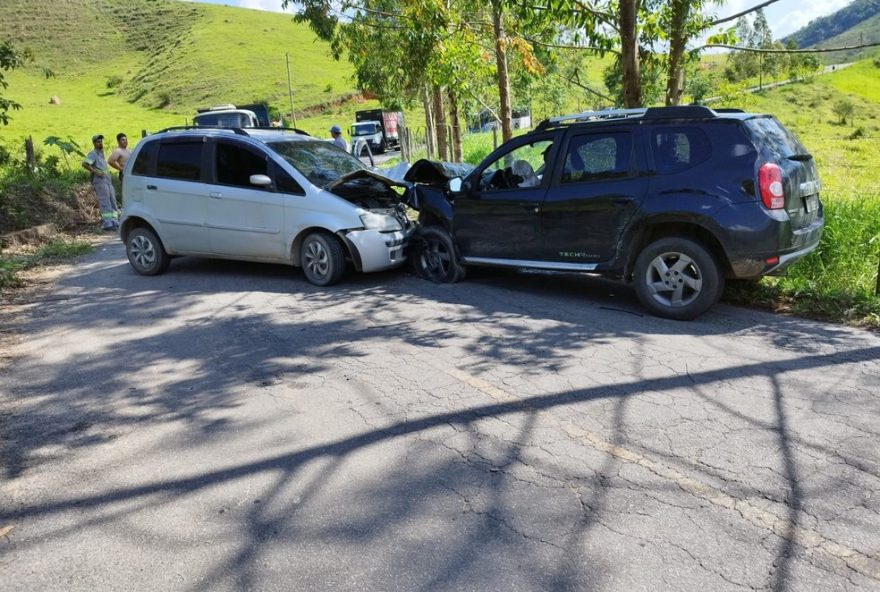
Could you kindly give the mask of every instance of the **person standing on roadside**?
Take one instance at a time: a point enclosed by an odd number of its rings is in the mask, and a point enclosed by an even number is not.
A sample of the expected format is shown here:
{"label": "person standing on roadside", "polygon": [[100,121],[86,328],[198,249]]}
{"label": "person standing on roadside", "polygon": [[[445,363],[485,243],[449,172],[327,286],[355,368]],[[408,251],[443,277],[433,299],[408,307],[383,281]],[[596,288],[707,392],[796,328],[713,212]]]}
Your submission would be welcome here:
{"label": "person standing on roadside", "polygon": [[342,128],[338,125],[333,125],[329,130],[331,134],[332,138],[332,143],[339,147],[348,153],[348,145],[346,141],[342,136]]}
{"label": "person standing on roadside", "polygon": [[119,175],[120,181],[122,181],[124,168],[130,156],[130,152],[128,148],[128,143],[127,136],[123,133],[118,133],[116,137],[117,141],[117,148],[112,152],[107,160],[108,165],[119,171]]}
{"label": "person standing on roadside", "polygon": [[118,228],[118,215],[114,189],[110,177],[110,171],[109,166],[104,156],[103,145],[103,135],[97,134],[92,136],[93,150],[88,153],[82,163],[82,167],[91,173],[91,182],[95,191],[102,218],[102,229],[111,231]]}

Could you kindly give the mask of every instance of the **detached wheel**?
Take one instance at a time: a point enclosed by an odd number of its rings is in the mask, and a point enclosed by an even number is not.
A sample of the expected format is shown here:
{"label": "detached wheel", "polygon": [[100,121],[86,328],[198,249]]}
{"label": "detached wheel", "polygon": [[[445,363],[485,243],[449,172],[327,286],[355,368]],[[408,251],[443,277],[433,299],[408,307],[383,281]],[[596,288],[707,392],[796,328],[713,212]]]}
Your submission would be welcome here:
{"label": "detached wheel", "polygon": [[410,253],[409,257],[414,270],[419,277],[438,283],[454,283],[464,279],[465,269],[458,261],[457,252],[450,234],[443,228],[439,226],[421,227],[412,238],[410,244]]}
{"label": "detached wheel", "polygon": [[149,276],[158,275],[167,270],[170,259],[157,235],[150,229],[140,226],[129,233],[126,243],[126,251],[130,263],[137,273]]}
{"label": "detached wheel", "polygon": [[691,320],[703,313],[716,303],[724,289],[724,278],[714,257],[700,244],[685,238],[671,237],[658,240],[647,246],[638,256],[635,266],[634,286],[638,297],[644,307],[657,316],[679,320]]}
{"label": "detached wheel", "polygon": [[327,233],[316,232],[307,236],[301,246],[301,265],[308,281],[314,285],[327,286],[337,283],[341,278],[345,270],[345,259],[343,249],[339,242]]}

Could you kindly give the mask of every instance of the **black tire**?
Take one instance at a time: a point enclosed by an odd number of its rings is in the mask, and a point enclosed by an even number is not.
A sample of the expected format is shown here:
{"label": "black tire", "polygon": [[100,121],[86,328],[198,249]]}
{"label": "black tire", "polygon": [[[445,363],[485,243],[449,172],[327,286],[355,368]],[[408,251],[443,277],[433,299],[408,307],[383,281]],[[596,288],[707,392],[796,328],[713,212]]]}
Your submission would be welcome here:
{"label": "black tire", "polygon": [[336,238],[324,232],[314,232],[306,237],[302,244],[300,251],[302,267],[307,280],[311,283],[318,286],[329,286],[339,282],[345,272],[345,258],[343,248]]}
{"label": "black tire", "polygon": [[639,255],[636,261],[634,275],[634,286],[638,297],[644,307],[657,316],[678,320],[691,320],[703,313],[716,303],[724,289],[724,277],[716,260],[704,246],[691,240],[677,237],[667,237],[649,244]]}
{"label": "black tire", "polygon": [[463,280],[465,276],[465,268],[459,263],[457,251],[452,238],[448,232],[441,226],[420,227],[411,239],[409,249],[409,259],[415,272],[420,278],[432,281],[436,283],[453,283]]}
{"label": "black tire", "polygon": [[171,260],[157,235],[151,229],[144,227],[137,227],[129,233],[126,240],[126,251],[130,263],[137,273],[148,276],[159,275],[166,271]]}

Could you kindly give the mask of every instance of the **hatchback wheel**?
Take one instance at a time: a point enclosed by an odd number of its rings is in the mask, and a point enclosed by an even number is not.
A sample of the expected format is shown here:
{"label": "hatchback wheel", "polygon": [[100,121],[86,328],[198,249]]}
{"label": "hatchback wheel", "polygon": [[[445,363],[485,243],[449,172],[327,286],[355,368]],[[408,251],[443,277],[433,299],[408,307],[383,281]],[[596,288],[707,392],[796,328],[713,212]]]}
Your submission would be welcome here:
{"label": "hatchback wheel", "polygon": [[151,229],[140,227],[130,231],[126,241],[126,250],[129,261],[137,273],[144,275],[157,275],[163,273],[170,263],[170,259],[157,235]]}
{"label": "hatchback wheel", "polygon": [[303,241],[301,249],[301,265],[308,281],[314,285],[327,286],[337,283],[341,278],[345,270],[345,259],[343,249],[339,242],[327,233],[317,232],[311,234]]}
{"label": "hatchback wheel", "polygon": [[639,255],[636,261],[634,282],[637,295],[643,306],[658,316],[680,320],[690,320],[708,310],[719,298],[723,290],[724,278],[716,261],[705,247],[689,239],[671,237],[658,240],[648,245]]}
{"label": "hatchback wheel", "polygon": [[416,274],[421,278],[440,283],[454,283],[464,279],[465,269],[459,262],[453,239],[445,229],[439,226],[421,227],[411,240],[409,257]]}

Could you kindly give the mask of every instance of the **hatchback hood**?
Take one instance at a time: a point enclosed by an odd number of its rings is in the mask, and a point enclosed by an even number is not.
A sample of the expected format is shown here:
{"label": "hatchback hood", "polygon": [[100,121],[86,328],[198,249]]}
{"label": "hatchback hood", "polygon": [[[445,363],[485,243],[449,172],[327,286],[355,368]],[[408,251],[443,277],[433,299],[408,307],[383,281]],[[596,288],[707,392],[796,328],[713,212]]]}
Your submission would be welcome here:
{"label": "hatchback hood", "polygon": [[341,176],[335,180],[323,186],[324,189],[333,192],[335,188],[355,180],[371,178],[379,181],[385,184],[389,187],[395,186],[405,188],[409,187],[409,183],[402,182],[393,180],[380,174],[367,169],[361,169]]}

